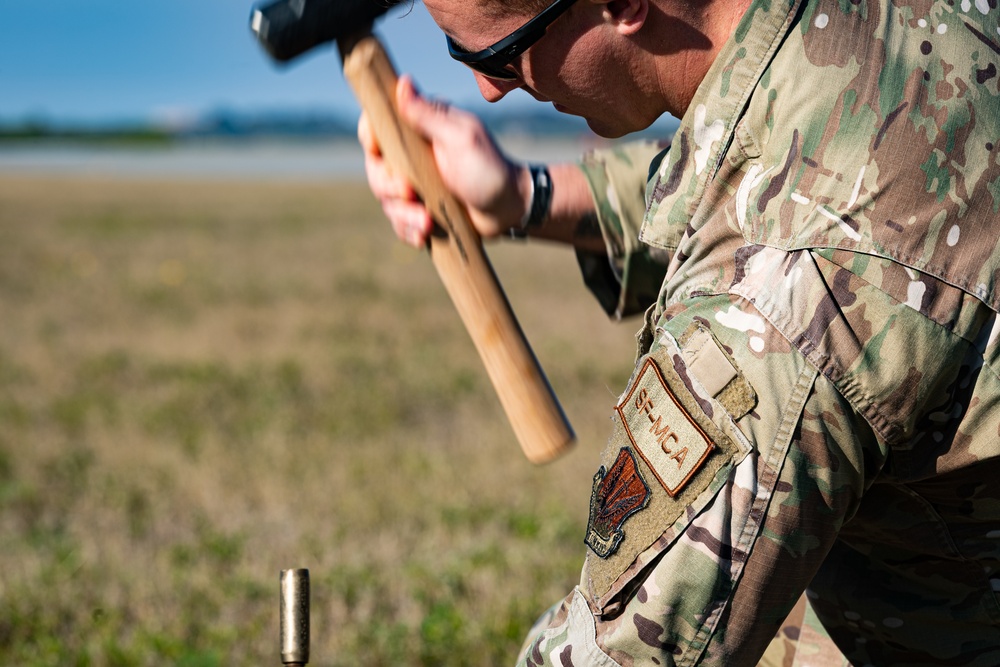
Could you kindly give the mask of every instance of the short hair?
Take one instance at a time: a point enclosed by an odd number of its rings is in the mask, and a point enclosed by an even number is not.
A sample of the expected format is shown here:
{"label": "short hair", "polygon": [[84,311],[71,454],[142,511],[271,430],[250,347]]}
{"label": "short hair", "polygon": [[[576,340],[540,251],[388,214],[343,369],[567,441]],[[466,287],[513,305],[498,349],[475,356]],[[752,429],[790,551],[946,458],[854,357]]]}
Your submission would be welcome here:
{"label": "short hair", "polygon": [[[520,14],[526,16],[533,16],[538,14],[550,5],[553,0],[475,0],[476,4],[485,11],[490,18],[497,19],[503,18],[513,14]],[[411,8],[414,0],[381,0],[386,6],[390,7],[400,4],[406,4]]]}
{"label": "short hair", "polygon": [[508,16],[512,14],[520,14],[526,16],[533,16],[538,14],[551,4],[553,0],[476,0],[477,4],[486,11],[491,18],[500,18]]}

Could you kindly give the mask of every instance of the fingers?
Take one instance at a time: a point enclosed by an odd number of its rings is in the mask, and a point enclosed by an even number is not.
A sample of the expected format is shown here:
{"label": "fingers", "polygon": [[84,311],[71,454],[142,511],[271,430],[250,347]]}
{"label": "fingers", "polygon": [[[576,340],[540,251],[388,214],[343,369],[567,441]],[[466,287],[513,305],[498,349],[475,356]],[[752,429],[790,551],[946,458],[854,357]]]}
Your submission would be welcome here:
{"label": "fingers", "polygon": [[454,131],[455,111],[451,106],[444,102],[424,97],[417,90],[410,75],[403,75],[398,80],[396,90],[397,106],[401,114],[410,125],[431,142],[447,137],[449,133]]}
{"label": "fingers", "polygon": [[424,247],[433,225],[429,214],[409,182],[404,178],[393,172],[383,159],[371,129],[367,116],[362,113],[358,126],[358,137],[364,153],[366,178],[373,193],[379,201],[397,236],[404,242],[415,247]]}
{"label": "fingers", "polygon": [[[530,181],[527,189],[521,187],[522,173],[527,173],[523,166],[514,163],[502,153],[480,120],[474,115],[443,103],[423,97],[416,89],[411,78],[403,75],[396,86],[397,107],[404,122],[429,141],[437,169],[445,188],[464,205],[477,232],[484,238],[497,236],[522,219],[530,196]],[[408,181],[394,172],[383,159],[367,115],[362,115],[358,130],[359,140],[364,149],[366,172],[371,189],[382,204],[398,236],[411,245],[423,245],[432,227],[431,219]]]}
{"label": "fingers", "polygon": [[527,194],[521,192],[519,176],[523,170],[503,154],[479,118],[472,114],[442,102],[422,96],[409,76],[403,75],[398,81],[396,89],[397,104],[401,117],[431,144],[436,164],[445,187],[465,205],[477,232],[484,238],[497,236],[522,218]]}
{"label": "fingers", "polygon": [[398,238],[409,245],[419,248],[426,246],[433,224],[431,217],[422,203],[418,202],[396,199],[382,201],[384,212],[389,219]]}
{"label": "fingers", "polygon": [[366,113],[362,112],[358,124],[358,136],[359,142],[366,156],[370,155],[375,156],[380,156],[381,152],[376,142]]}
{"label": "fingers", "polygon": [[388,199],[400,199],[412,201],[417,201],[417,196],[408,180],[392,170],[379,153],[366,151],[365,156],[365,170],[367,179],[374,195],[381,201]]}

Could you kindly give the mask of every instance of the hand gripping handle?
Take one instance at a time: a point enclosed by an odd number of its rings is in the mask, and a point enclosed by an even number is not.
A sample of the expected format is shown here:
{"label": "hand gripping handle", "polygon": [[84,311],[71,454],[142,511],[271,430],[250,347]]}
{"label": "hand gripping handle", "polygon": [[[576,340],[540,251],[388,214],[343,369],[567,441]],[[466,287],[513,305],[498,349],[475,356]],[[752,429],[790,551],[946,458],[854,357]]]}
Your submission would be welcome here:
{"label": "hand gripping handle", "polygon": [[395,104],[396,73],[383,47],[373,35],[365,34],[350,40],[339,40],[345,75],[368,119],[385,160],[396,172],[406,176],[437,222],[430,241],[430,257],[480,355],[517,438],[527,458],[536,464],[553,460],[573,445],[574,434],[506,299],[465,209],[444,187],[428,142],[399,120]]}

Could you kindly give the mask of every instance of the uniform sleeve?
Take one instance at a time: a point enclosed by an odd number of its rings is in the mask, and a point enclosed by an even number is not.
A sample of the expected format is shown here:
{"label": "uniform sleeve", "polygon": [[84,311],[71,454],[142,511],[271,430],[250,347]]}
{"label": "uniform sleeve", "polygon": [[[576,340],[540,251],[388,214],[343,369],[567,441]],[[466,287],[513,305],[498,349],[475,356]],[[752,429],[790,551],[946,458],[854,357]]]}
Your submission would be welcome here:
{"label": "uniform sleeve", "polygon": [[[828,553],[841,525],[855,511],[864,482],[878,471],[885,453],[837,389],[782,339],[746,301],[725,295],[693,298],[667,322],[659,322],[657,342],[639,365],[614,416],[614,432],[594,481],[586,541],[589,549],[579,585],[526,647],[520,667],[577,664],[621,666],[751,667],[758,659]],[[754,322],[746,332],[726,325],[738,320]]]}
{"label": "uniform sleeve", "polygon": [[[752,667],[804,591],[817,618],[852,665],[997,665],[995,544],[981,541],[997,520],[968,518],[996,497],[981,480],[995,478],[996,456],[969,453],[995,451],[998,383],[982,351],[996,324],[995,312],[957,288],[884,259],[822,249],[792,251],[761,247],[752,257],[737,259],[738,281],[727,294],[698,294],[670,304],[656,320],[654,342],[640,361],[612,416],[613,432],[591,489],[586,558],[579,585],[525,648],[522,665],[671,665],[691,667]],[[927,287],[920,304],[904,301],[916,282]]]}
{"label": "uniform sleeve", "polygon": [[640,141],[612,149],[590,152],[581,159],[580,166],[588,182],[595,204],[597,225],[606,244],[606,254],[578,251],[577,256],[585,283],[608,315],[618,319],[644,311],[656,299],[671,252],[650,248],[638,239],[645,212],[645,193],[650,164],[658,161],[667,150],[663,143]]}

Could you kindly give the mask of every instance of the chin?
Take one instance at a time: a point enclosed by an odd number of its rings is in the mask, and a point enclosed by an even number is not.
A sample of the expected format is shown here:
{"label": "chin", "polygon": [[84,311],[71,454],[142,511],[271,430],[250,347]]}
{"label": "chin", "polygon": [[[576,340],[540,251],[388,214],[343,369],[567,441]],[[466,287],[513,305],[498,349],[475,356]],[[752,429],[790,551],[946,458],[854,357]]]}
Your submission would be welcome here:
{"label": "chin", "polygon": [[605,122],[596,118],[584,117],[591,130],[601,137],[609,139],[617,139],[633,133],[639,132],[647,129],[655,123],[659,116],[655,116],[648,118],[643,118],[616,116],[611,122]]}
{"label": "chin", "polygon": [[655,119],[645,122],[639,122],[621,117],[616,117],[610,122],[571,111],[566,107],[557,103],[552,103],[555,110],[563,114],[580,117],[584,119],[592,132],[603,138],[612,139],[620,138],[634,132],[640,131],[649,127]]}
{"label": "chin", "polygon": [[603,138],[610,139],[618,139],[634,132],[637,132],[647,128],[651,123],[640,126],[633,127],[624,123],[619,118],[617,123],[605,123],[599,120],[585,117],[587,124],[594,133]]}
{"label": "chin", "polygon": [[611,139],[623,136],[623,133],[594,118],[589,117],[584,114],[572,111],[567,107],[558,103],[553,102],[552,105],[555,110],[562,114],[583,118],[593,132],[602,137]]}
{"label": "chin", "polygon": [[587,122],[591,130],[600,137],[608,139],[617,139],[629,133],[613,129],[589,120]]}

